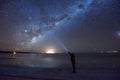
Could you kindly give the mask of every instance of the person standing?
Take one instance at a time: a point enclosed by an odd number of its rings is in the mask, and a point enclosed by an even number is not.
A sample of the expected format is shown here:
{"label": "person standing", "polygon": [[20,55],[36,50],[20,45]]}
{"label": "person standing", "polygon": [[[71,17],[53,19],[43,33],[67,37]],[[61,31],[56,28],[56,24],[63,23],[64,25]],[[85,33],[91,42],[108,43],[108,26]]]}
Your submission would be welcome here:
{"label": "person standing", "polygon": [[73,68],[72,72],[75,73],[76,73],[76,69],[75,62],[75,57],[74,53],[70,52],[69,50],[68,52],[69,54],[71,59],[72,67]]}

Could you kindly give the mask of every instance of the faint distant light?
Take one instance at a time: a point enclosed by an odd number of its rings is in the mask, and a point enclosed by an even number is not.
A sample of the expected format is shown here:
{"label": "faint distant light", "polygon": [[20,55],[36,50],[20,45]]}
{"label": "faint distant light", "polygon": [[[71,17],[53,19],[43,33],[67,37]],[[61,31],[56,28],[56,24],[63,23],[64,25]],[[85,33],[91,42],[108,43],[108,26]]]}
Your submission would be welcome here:
{"label": "faint distant light", "polygon": [[28,30],[24,30],[24,32],[28,32]]}
{"label": "faint distant light", "polygon": [[120,38],[120,31],[117,31],[116,33],[119,38]]}
{"label": "faint distant light", "polygon": [[117,50],[113,50],[112,53],[118,53],[118,51]]}
{"label": "faint distant light", "polygon": [[120,51],[114,50],[110,51],[107,51],[107,53],[118,53]]}
{"label": "faint distant light", "polygon": [[16,51],[15,52],[14,50],[13,55],[16,55]]}
{"label": "faint distant light", "polygon": [[47,49],[46,52],[48,54],[55,54],[55,50],[53,49]]}

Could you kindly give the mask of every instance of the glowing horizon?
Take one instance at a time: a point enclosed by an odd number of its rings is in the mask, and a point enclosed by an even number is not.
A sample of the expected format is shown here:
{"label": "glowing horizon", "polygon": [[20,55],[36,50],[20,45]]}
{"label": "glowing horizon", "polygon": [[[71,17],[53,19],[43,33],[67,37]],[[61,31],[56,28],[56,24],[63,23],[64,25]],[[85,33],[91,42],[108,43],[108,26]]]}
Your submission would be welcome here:
{"label": "glowing horizon", "polygon": [[55,54],[56,53],[55,49],[51,48],[53,49],[47,49],[45,53],[50,54]]}

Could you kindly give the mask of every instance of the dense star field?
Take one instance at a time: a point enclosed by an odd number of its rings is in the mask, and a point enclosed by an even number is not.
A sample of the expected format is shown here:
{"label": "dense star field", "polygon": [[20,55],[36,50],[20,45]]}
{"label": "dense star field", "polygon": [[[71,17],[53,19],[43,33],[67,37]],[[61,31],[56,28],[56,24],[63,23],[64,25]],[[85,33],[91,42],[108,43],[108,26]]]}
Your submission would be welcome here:
{"label": "dense star field", "polygon": [[0,45],[0,49],[3,50],[33,51],[40,52],[44,51],[45,48],[56,48],[56,52],[60,52],[64,51],[63,46],[60,45],[59,41],[60,41],[72,51],[79,52],[83,51],[87,51],[116,50],[120,50],[120,22],[120,12],[119,8],[120,8],[119,0],[0,0]]}
{"label": "dense star field", "polygon": [[120,0],[0,0],[0,80],[120,80]]}

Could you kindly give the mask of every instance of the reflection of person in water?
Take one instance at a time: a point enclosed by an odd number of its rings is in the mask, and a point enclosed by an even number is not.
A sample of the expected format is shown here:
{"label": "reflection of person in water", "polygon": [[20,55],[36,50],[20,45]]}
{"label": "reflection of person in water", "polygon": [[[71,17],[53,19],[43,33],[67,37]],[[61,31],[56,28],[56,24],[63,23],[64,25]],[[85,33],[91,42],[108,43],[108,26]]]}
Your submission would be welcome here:
{"label": "reflection of person in water", "polygon": [[76,73],[75,60],[75,55],[72,53],[68,51],[69,54],[71,58],[72,68],[73,66],[73,71],[71,72]]}

